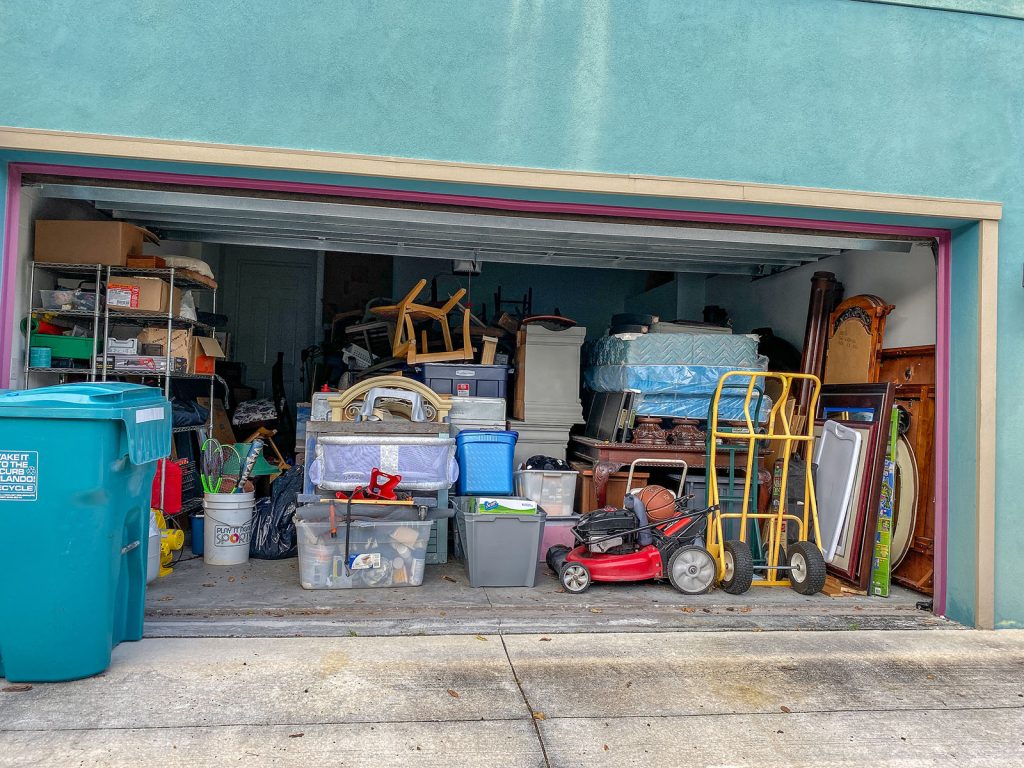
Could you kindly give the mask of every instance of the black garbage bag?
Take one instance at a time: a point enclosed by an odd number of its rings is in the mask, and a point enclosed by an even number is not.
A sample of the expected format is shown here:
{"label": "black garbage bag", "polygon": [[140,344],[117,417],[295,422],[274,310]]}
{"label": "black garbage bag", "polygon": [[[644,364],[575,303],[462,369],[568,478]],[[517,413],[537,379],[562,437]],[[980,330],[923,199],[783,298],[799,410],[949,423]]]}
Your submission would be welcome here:
{"label": "black garbage bag", "polygon": [[271,496],[257,500],[255,507],[250,544],[250,556],[254,558],[273,560],[297,557],[296,527],[293,519],[297,508],[297,501],[303,485],[303,468],[298,466],[290,469],[275,480],[271,486]]}
{"label": "black garbage bag", "polygon": [[209,410],[199,405],[195,400],[187,399],[181,399],[172,397],[171,401],[172,409],[172,425],[176,428],[181,427],[202,425],[207,422],[209,415]]}
{"label": "black garbage bag", "polygon": [[571,466],[564,460],[552,457],[541,455],[534,455],[527,459],[522,465],[522,469],[529,470],[560,471],[572,471]]}

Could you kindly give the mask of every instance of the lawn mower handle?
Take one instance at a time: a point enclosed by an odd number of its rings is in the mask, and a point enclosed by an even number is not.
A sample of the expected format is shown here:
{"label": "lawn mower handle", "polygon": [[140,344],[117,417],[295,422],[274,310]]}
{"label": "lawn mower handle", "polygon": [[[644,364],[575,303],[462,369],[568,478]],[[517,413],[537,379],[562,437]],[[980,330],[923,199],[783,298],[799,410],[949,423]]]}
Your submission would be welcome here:
{"label": "lawn mower handle", "polygon": [[[688,517],[694,517],[702,515],[709,515],[718,511],[721,505],[714,505],[700,511],[690,510],[675,517],[631,529],[625,533],[637,533],[672,524]],[[598,544],[605,541],[621,537],[624,534],[620,532],[587,542],[591,545]]]}

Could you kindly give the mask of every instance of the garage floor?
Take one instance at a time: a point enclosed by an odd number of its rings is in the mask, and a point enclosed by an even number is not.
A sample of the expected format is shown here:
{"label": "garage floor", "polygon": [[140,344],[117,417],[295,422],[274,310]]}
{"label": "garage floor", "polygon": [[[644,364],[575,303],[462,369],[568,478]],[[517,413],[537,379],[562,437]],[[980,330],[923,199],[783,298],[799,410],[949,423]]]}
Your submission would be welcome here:
{"label": "garage floor", "polygon": [[541,564],[535,588],[470,588],[465,568],[459,563],[427,566],[424,584],[417,588],[306,591],[298,585],[298,560],[253,561],[241,566],[206,566],[201,558],[179,562],[170,576],[158,580],[148,591],[146,630],[147,637],[248,636],[312,636],[599,632],[746,629],[756,631],[785,630],[906,629],[960,627],[914,606],[924,596],[896,587],[891,598],[802,596],[787,588],[755,588],[737,597],[720,591],[688,598],[666,584],[598,584],[579,597],[564,593],[552,574]]}

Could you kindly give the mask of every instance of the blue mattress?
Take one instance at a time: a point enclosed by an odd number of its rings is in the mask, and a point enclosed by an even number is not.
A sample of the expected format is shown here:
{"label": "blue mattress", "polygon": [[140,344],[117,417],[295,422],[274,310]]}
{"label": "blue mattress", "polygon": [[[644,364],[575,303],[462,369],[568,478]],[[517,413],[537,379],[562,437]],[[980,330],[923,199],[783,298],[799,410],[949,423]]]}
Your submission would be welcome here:
{"label": "blue mattress", "polygon": [[[634,403],[635,410],[638,415],[647,415],[664,417],[706,420],[708,417],[712,396],[701,394],[641,394]],[[724,394],[719,403],[719,416],[720,420],[737,421],[745,420],[743,405],[745,399],[743,395],[730,396]],[[765,422],[772,406],[771,399],[767,395],[762,400],[758,421]],[[756,398],[751,403],[751,418],[755,415],[753,411],[756,406]]]}
{"label": "blue mattress", "polygon": [[[757,337],[749,335],[685,334],[646,334],[630,339],[604,337],[591,346],[584,374],[587,387],[596,392],[639,391],[636,408],[638,414],[682,418],[706,419],[715,390],[722,375],[732,371],[767,371],[767,358],[757,354]],[[724,395],[720,403],[719,417],[728,420],[742,420],[747,378],[737,378],[735,383],[739,389],[735,395]],[[761,408],[761,419],[765,420],[772,404],[766,397]]]}
{"label": "blue mattress", "polygon": [[[732,371],[766,370],[767,362],[763,359],[756,364],[745,367],[689,365],[640,365],[594,366],[587,368],[584,373],[586,386],[594,392],[621,392],[630,390],[648,394],[700,394],[709,397],[713,394],[722,375]],[[747,379],[737,379],[738,384],[746,385]]]}
{"label": "blue mattress", "polygon": [[759,357],[757,351],[758,338],[753,335],[682,333],[674,334],[645,334],[628,339],[611,336],[603,337],[590,345],[587,366],[607,366],[644,365],[646,366],[681,365],[751,367],[758,365]]}

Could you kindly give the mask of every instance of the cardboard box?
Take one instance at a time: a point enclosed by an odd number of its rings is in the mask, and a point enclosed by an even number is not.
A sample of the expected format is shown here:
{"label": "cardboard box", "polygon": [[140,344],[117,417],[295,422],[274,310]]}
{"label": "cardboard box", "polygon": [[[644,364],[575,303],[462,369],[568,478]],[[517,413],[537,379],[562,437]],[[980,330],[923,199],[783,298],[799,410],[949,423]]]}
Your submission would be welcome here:
{"label": "cardboard box", "polygon": [[189,372],[197,374],[211,374],[215,373],[216,360],[224,357],[224,353],[216,339],[211,337],[196,336],[192,337],[192,347],[189,362]]}
{"label": "cardboard box", "polygon": [[170,307],[173,315],[178,316],[180,312],[182,293],[180,289],[175,288],[171,300],[170,285],[160,278],[144,277],[132,278],[112,276],[107,287],[107,305],[113,309],[127,309],[166,313]]}
{"label": "cardboard box", "polygon": [[224,352],[225,357],[230,357],[231,353],[231,338],[230,333],[223,331],[215,331],[214,335]]}
{"label": "cardboard box", "polygon": [[139,269],[161,269],[166,268],[166,262],[162,257],[156,256],[129,256],[127,260],[127,267]]}
{"label": "cardboard box", "polygon": [[108,337],[105,347],[105,351],[109,354],[114,355],[138,355],[139,341],[137,337],[133,338],[125,338],[121,339],[113,337]]}
{"label": "cardboard box", "polygon": [[[145,354],[152,354],[153,356],[166,355],[165,347],[167,338],[166,328],[145,328],[139,335],[139,345],[146,350]],[[192,343],[192,332],[188,329],[174,329],[171,336],[171,353],[172,357],[190,358]]]}
{"label": "cardboard box", "polygon": [[39,262],[77,264],[98,264],[116,266],[125,266],[129,256],[142,256],[144,241],[158,243],[159,239],[147,230],[124,222],[108,221],[71,221],[37,220],[35,224],[34,260]]}
{"label": "cardboard box", "polygon": [[470,497],[467,512],[478,514],[499,514],[532,515],[537,514],[538,505],[534,500],[518,497]]}

